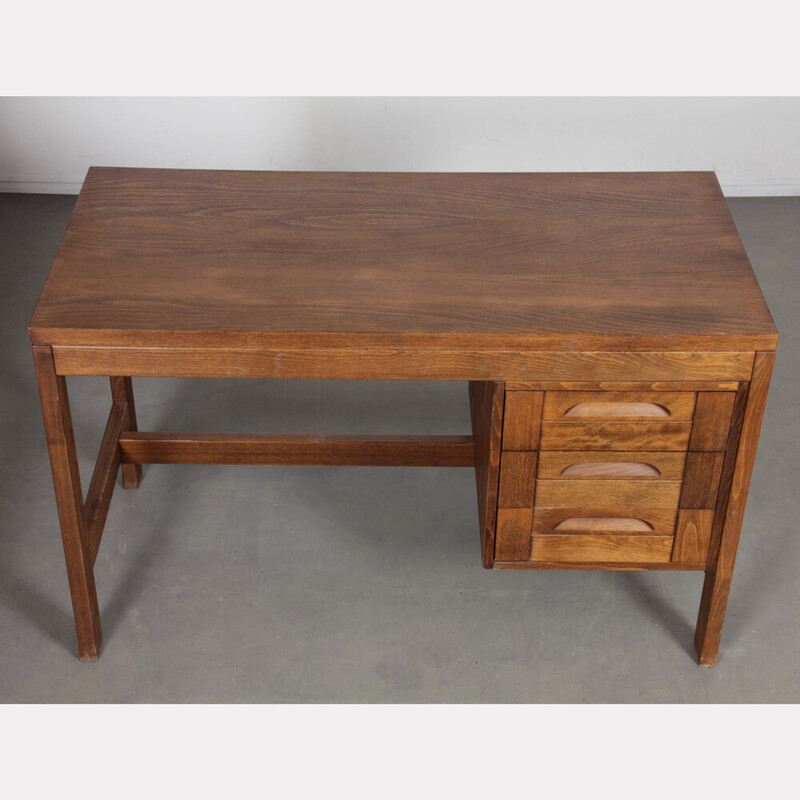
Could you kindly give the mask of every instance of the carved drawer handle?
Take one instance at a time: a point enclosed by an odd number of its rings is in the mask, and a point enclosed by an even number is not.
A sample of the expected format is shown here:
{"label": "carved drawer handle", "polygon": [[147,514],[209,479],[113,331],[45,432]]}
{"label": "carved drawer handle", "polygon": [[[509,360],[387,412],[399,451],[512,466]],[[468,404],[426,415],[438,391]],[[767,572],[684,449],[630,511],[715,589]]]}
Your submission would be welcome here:
{"label": "carved drawer handle", "polygon": [[654,530],[653,526],[641,519],[633,518],[589,517],[570,517],[557,524],[553,529],[560,531],[637,531],[648,532]]}
{"label": "carved drawer handle", "polygon": [[652,465],[642,462],[583,462],[568,466],[561,472],[561,476],[584,477],[660,477],[661,473],[659,469]]}
{"label": "carved drawer handle", "polygon": [[592,402],[583,402],[571,407],[565,412],[565,416],[580,417],[669,417],[671,412],[662,405],[649,402],[620,402],[594,401]]}

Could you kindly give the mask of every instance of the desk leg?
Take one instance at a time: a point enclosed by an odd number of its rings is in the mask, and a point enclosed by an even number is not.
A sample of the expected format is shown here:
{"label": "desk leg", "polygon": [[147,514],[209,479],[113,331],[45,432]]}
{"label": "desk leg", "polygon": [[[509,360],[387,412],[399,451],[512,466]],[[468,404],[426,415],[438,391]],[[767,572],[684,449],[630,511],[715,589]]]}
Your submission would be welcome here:
{"label": "desk leg", "polygon": [[47,346],[33,346],[33,353],[52,472],[77,634],[80,659],[84,661],[97,660],[102,639],[102,633],[91,557],[88,551],[88,540],[82,492],[65,377],[56,374],[51,347]]}
{"label": "desk leg", "polygon": [[695,643],[700,666],[712,666],[716,663],[746,502],[774,360],[774,352],[757,352],[755,359],[744,415],[732,482],[718,551],[713,564],[709,564],[706,574],[695,636]]}
{"label": "desk leg", "polygon": [[[125,402],[127,406],[127,431],[138,431],[131,377],[110,377],[113,402]],[[139,487],[142,473],[142,464],[124,463],[121,466],[124,489],[135,489]]]}

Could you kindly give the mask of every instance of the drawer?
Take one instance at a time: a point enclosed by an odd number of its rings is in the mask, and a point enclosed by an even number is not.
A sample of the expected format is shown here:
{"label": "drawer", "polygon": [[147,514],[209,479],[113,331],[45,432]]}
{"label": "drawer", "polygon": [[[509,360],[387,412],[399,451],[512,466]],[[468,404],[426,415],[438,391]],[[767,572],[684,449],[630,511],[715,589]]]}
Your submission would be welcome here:
{"label": "drawer", "polygon": [[597,505],[560,507],[537,506],[533,512],[533,534],[594,534],[600,536],[611,534],[650,535],[672,536],[676,528],[677,508],[661,508],[624,506],[601,506]]}
{"label": "drawer", "polygon": [[615,450],[687,451],[692,426],[690,422],[589,422],[567,421],[543,421],[541,427],[540,450]]}
{"label": "drawer", "polygon": [[574,420],[687,421],[692,421],[696,399],[696,392],[631,392],[597,391],[578,392],[566,391],[549,391],[545,393],[542,420]]}
{"label": "drawer", "polygon": [[681,490],[681,481],[594,480],[540,480],[536,484],[536,505],[544,507],[576,507],[580,506],[629,507],[667,509],[677,509]]}
{"label": "drawer", "polygon": [[645,563],[662,563],[670,561],[673,545],[673,537],[645,535],[639,536],[613,535],[596,536],[588,535],[550,535],[540,536],[532,536],[531,561],[568,562]]}
{"label": "drawer", "polygon": [[539,454],[539,479],[590,480],[610,480],[621,478],[632,480],[681,480],[683,476],[686,454],[682,452],[619,451],[586,453],[582,451],[547,451]]}

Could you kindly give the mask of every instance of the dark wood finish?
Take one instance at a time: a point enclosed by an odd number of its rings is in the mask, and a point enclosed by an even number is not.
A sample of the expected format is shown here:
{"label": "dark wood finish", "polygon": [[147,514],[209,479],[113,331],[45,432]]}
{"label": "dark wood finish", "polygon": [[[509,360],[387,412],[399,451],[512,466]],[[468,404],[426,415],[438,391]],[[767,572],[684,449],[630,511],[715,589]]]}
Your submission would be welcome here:
{"label": "dark wood finish", "polygon": [[686,459],[686,466],[681,494],[680,505],[681,509],[715,509],[725,453],[689,452]]}
{"label": "dark wood finish", "polygon": [[148,432],[125,432],[119,438],[119,449],[124,463],[181,464],[320,465],[382,466],[443,466],[472,467],[476,463],[472,436],[381,436],[192,433]]}
{"label": "dark wood finish", "polygon": [[53,347],[57,373],[73,375],[104,375],[125,371],[134,376],[153,377],[277,378],[294,379],[386,379],[503,381],[537,375],[544,379],[558,379],[566,376],[589,380],[602,376],[622,380],[638,377],[684,378],[691,377],[698,379],[721,377],[734,380],[747,380],[752,370],[752,353],[724,352],[693,353],[689,352],[567,352],[381,349],[287,348],[282,349],[151,347],[77,347],[61,345]]}
{"label": "dark wood finish", "polygon": [[118,444],[119,437],[127,420],[127,406],[125,402],[111,404],[112,405],[87,495],[85,505],[85,512],[87,535],[87,549],[91,565],[95,562],[120,467],[120,454]]}
{"label": "dark wood finish", "polygon": [[542,418],[546,420],[577,419],[596,420],[616,420],[691,421],[694,410],[695,392],[636,392],[602,391],[592,392],[548,391],[545,396]]}
{"label": "dark wood finish", "polygon": [[[117,403],[126,403],[126,416],[125,429],[129,431],[137,431],[138,429],[133,390],[131,377],[110,377],[113,401]],[[138,488],[141,480],[142,468],[140,464],[122,463],[123,486],[127,489],[134,489]]]}
{"label": "dark wood finish", "polygon": [[713,172],[516,174],[247,172],[91,168],[30,326],[35,343],[84,345],[217,346],[450,347],[458,349],[649,350],[656,341],[674,350],[747,350],[775,348],[777,334]]}
{"label": "dark wood finish", "polygon": [[613,480],[621,477],[636,480],[682,480],[686,455],[680,452],[616,451],[542,451],[539,455],[538,475],[540,479],[562,480],[571,479]]}
{"label": "dark wood finish", "polygon": [[533,508],[536,471],[537,452],[507,451],[502,453],[498,502],[500,508]]}
{"label": "dark wood finish", "polygon": [[673,538],[669,536],[635,535],[630,536],[618,535],[534,535],[532,539],[531,560],[535,561],[570,562],[669,562],[673,547]]}
{"label": "dark wood finish", "polygon": [[696,411],[689,447],[693,451],[724,451],[730,427],[730,422],[735,396],[734,392],[698,392]]}
{"label": "dark wood finish", "polygon": [[91,555],[88,551],[88,539],[79,471],[73,433],[66,382],[63,377],[56,375],[51,349],[44,346],[33,346],[33,355],[44,421],[70,589],[80,657],[84,661],[92,661],[98,658],[102,635]]}
{"label": "dark wood finish", "polygon": [[504,400],[504,387],[502,383],[486,382],[470,382],[469,393],[472,429],[473,433],[482,561],[484,567],[489,568],[493,565],[494,555],[498,492]]}
{"label": "dark wood finish", "polygon": [[639,449],[646,450],[681,451],[687,448],[692,423],[685,422],[589,422],[545,421],[542,425],[540,444],[541,450],[576,450],[591,451],[595,450],[626,451]]}
{"label": "dark wood finish", "polygon": [[714,515],[714,509],[686,509],[679,512],[672,558],[672,562],[704,563],[706,559],[710,542]]}
{"label": "dark wood finish", "polygon": [[543,393],[539,392],[506,392],[502,444],[503,450],[534,450],[538,448],[541,415],[542,411]]}
{"label": "dark wood finish", "polygon": [[506,561],[526,561],[530,559],[531,547],[531,537],[532,509],[506,508],[500,508],[497,512],[497,526],[495,546],[495,559]]}
{"label": "dark wood finish", "polygon": [[[563,532],[561,527],[565,522],[570,521],[570,532],[599,533],[631,533],[634,529],[629,520],[645,523],[649,526],[649,530],[640,525],[637,532],[671,536],[675,530],[677,509],[660,509],[625,506],[607,507],[596,505],[580,507],[559,507],[553,508],[537,505],[534,511],[533,532],[539,534],[559,534]],[[579,520],[585,520],[586,527],[582,530],[577,527]],[[613,525],[617,522],[623,523],[619,528]],[[608,524],[607,520],[615,521]]]}
{"label": "dark wood finish", "polygon": [[756,355],[739,442],[734,474],[725,512],[725,520],[715,564],[706,573],[695,636],[695,642],[700,666],[712,666],[716,663],[744,512],[774,360],[774,352],[761,352]]}

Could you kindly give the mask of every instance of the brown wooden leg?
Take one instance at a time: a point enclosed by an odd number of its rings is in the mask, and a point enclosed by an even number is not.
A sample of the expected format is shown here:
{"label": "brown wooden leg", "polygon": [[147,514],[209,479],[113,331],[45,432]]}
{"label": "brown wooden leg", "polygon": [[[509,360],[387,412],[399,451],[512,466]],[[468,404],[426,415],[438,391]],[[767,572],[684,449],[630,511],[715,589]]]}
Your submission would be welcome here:
{"label": "brown wooden leg", "polygon": [[[110,377],[113,402],[125,402],[127,406],[127,417],[126,430],[131,431],[138,431],[131,377]],[[142,473],[141,464],[123,463],[122,468],[123,485],[125,489],[135,489],[139,487]]]}
{"label": "brown wooden leg", "polygon": [[716,554],[706,573],[695,636],[695,644],[700,666],[712,666],[716,663],[744,512],[774,360],[774,352],[760,352],[756,354],[744,416],[722,534]]}
{"label": "brown wooden leg", "polygon": [[87,550],[88,542],[81,486],[65,377],[56,375],[51,348],[47,346],[33,346],[33,352],[57,504],[79,648],[80,660],[92,661],[98,658],[102,635],[91,557]]}

